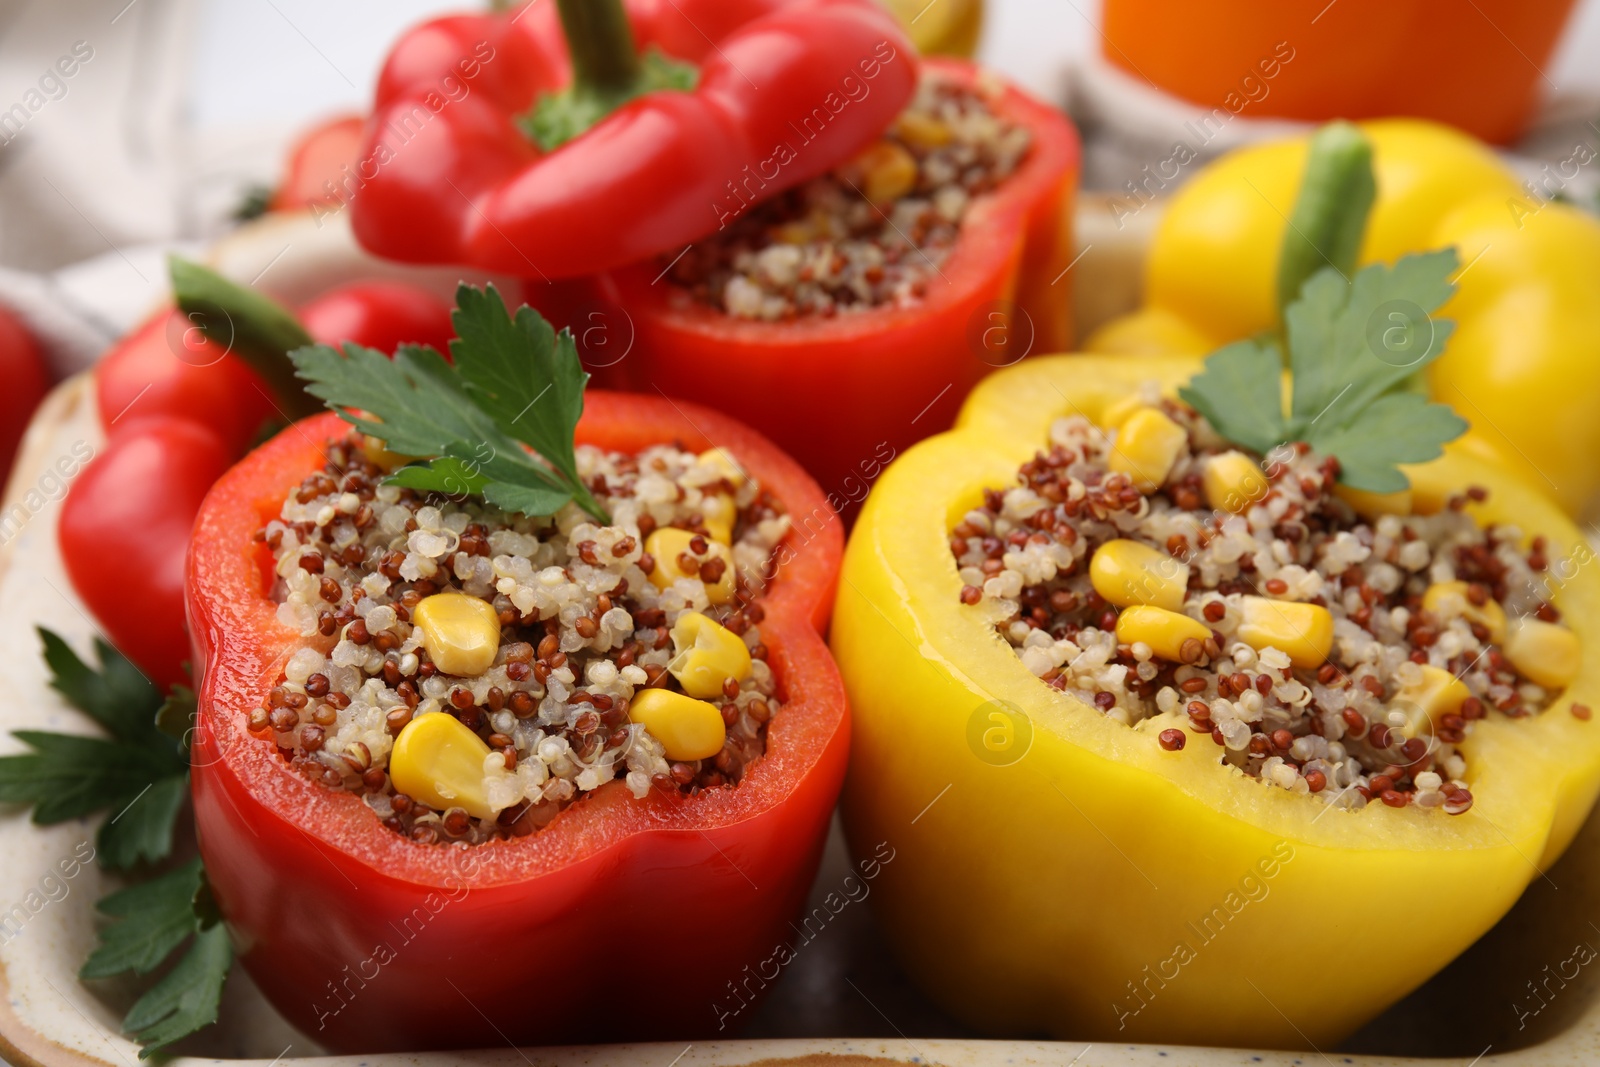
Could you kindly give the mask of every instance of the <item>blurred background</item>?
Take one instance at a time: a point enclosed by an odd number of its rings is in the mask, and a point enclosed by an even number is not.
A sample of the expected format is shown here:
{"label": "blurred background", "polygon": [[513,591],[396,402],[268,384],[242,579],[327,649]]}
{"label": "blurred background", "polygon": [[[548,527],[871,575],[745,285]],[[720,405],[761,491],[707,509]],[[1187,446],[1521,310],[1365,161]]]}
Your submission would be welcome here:
{"label": "blurred background", "polygon": [[[390,41],[408,24],[464,4],[433,0],[0,0],[0,300],[19,309],[48,338],[57,375],[78,368],[162,295],[164,247],[200,245],[226,231],[249,196],[273,185],[295,135],[317,120],[362,110]],[[1274,111],[1298,107],[1329,76],[1351,86],[1412,81],[1417,92],[1464,94],[1438,78],[1440,64],[1483,88],[1454,119],[1508,145],[1531,180],[1572,157],[1575,147],[1600,145],[1600,0],[1332,0],[1237,0],[1201,5],[1141,0],[987,0],[977,56],[1072,113],[1086,138],[1084,188],[1109,192],[1104,208],[1114,219],[1115,197],[1224,101],[1235,88],[1243,105],[1202,151],[1207,155],[1284,128]],[[916,32],[971,21],[957,14],[970,0],[899,0]],[[1294,30],[1282,32],[1294,57],[1275,79],[1252,76],[1254,50],[1280,32],[1262,23],[1292,18]],[[1593,201],[1597,167],[1577,166],[1561,195]],[[1386,48],[1368,33],[1377,10],[1390,22]]]}

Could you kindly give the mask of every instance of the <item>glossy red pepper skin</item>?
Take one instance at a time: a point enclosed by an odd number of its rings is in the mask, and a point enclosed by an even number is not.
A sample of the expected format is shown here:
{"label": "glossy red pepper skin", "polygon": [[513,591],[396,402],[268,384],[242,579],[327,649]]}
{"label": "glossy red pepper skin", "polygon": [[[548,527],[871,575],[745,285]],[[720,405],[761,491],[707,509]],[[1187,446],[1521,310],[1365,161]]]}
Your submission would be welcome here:
{"label": "glossy red pepper skin", "polygon": [[61,508],[56,536],[70,581],[112,643],[162,688],[188,680],[183,664],[191,656],[184,624],[184,553],[200,504],[213,483],[231,464],[235,455],[229,443],[203,424],[173,417],[128,422],[112,433],[103,449],[76,478]]}
{"label": "glossy red pepper skin", "polygon": [[358,172],[363,186],[351,202],[353,229],[362,246],[378,256],[407,262],[456,263],[538,279],[576,277],[675,250],[717,228],[740,186],[761,199],[828,171],[876,139],[909,100],[916,82],[916,56],[893,17],[871,0],[626,0],[635,43],[699,65],[699,84],[690,92],[653,92],[632,101],[548,155],[522,134],[514,123],[542,94],[566,87],[571,71],[554,4],[539,3],[498,15],[451,17],[424,24],[401,39],[384,66]]}
{"label": "glossy red pepper skin", "polygon": [[242,454],[276,412],[272,399],[261,379],[242,360],[210,340],[179,311],[163,307],[109,350],[95,367],[95,395],[101,423],[109,434],[130,421],[166,418],[183,419],[205,425],[221,437],[235,456]]}
{"label": "glossy red pepper skin", "polygon": [[[1025,163],[993,193],[974,201],[957,243],[917,305],[771,323],[738,319],[684,298],[683,292],[658,279],[662,265],[653,261],[612,272],[598,282],[601,298],[634,326],[634,348],[619,366],[633,389],[664,392],[744,417],[802,463],[837,503],[857,504],[882,463],[913,442],[948,427],[970,388],[993,367],[1015,361],[1027,352],[1050,353],[1070,348],[1069,281],[1061,276],[1072,259],[1071,218],[1079,164],[1079,143],[1073,127],[1059,112],[1009,87],[995,108],[1034,133],[1033,147]],[[978,68],[964,61],[928,58],[925,67],[969,84],[980,77]]]}
{"label": "glossy red pepper skin", "polygon": [[18,319],[8,310],[0,307],[0,382],[4,383],[0,391],[0,490],[8,479],[21,439],[26,430],[33,412],[49,389],[50,381],[41,352],[31,335]]}
{"label": "glossy red pepper skin", "polygon": [[189,620],[201,673],[192,787],[199,841],[210,882],[251,977],[280,1011],[310,1037],[336,1051],[377,1051],[711,1035],[734,1022],[731,986],[770,957],[807,893],[845,768],[849,716],[837,670],[821,640],[841,553],[840,524],[814,483],[768,441],[723,415],[657,398],[590,392],[577,439],[626,452],[671,439],[693,449],[722,445],[783,502],[797,524],[765,600],[762,633],[786,703],[771,722],[767,751],[735,789],[635,799],[616,781],[574,805],[533,836],[463,850],[418,844],[382,827],[371,810],[353,794],[332,792],[291,770],[269,739],[250,735],[246,718],[275,682],[298,635],[278,623],[268,588],[271,553],[251,535],[279,512],[284,496],[321,462],[324,442],[347,431],[333,415],[306,421],[257,450],[218,482],[199,516],[189,560]]}
{"label": "glossy red pepper skin", "polygon": [[350,196],[353,179],[349,175],[359,157],[364,135],[365,117],[358,115],[343,115],[325,121],[304,131],[293,146],[286,162],[285,172],[268,205],[268,210],[276,212],[314,209],[318,206],[339,203]]}
{"label": "glossy red pepper skin", "polygon": [[316,342],[337,346],[349,341],[390,354],[402,343],[424,344],[448,355],[448,341],[454,337],[451,305],[436,294],[404,282],[374,280],[348,283],[326,292],[297,309],[297,318]]}

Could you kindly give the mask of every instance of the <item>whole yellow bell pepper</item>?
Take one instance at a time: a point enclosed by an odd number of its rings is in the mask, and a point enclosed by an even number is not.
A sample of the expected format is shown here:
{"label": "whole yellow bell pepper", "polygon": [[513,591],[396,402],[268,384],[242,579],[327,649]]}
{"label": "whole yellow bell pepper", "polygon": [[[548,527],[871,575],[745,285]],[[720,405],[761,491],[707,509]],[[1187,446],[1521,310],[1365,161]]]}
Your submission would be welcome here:
{"label": "whole yellow bell pepper", "polygon": [[[1600,220],[1524,188],[1486,146],[1449,128],[1413,119],[1359,123],[1373,145],[1377,192],[1359,262],[1390,262],[1405,254],[1454,245],[1461,259],[1457,294],[1439,313],[1458,323],[1443,356],[1428,369],[1429,392],[1473,423],[1471,432],[1451,448],[1499,461],[1558,500],[1573,515],[1583,511],[1600,485],[1600,248]],[[1157,229],[1145,270],[1145,307],[1103,326],[1084,343],[1089,352],[1200,353],[1277,326],[1276,272],[1285,229],[1306,166],[1306,137],[1243,148],[1205,167],[1173,197]]]}
{"label": "whole yellow bell pepper", "polygon": [[[1330,1047],[1429,977],[1484,933],[1570,842],[1600,787],[1600,724],[1572,714],[1573,703],[1600,704],[1600,657],[1591,653],[1566,694],[1534,719],[1477,721],[1463,747],[1476,802],[1459,817],[1376,804],[1341,812],[1229,772],[1208,743],[1164,752],[1155,735],[1186,724],[1180,713],[1155,716],[1129,728],[1035,678],[977,608],[964,606],[948,534],[988,488],[1014,484],[1018,467],[1040,449],[1052,419],[1075,412],[1097,421],[1147,380],[1170,392],[1200,369],[1195,358],[1084,355],[1035,359],[990,376],[970,396],[956,428],[918,444],[884,472],[868,499],[847,549],[831,638],[855,715],[843,814],[850,843],[858,852],[888,841],[898,857],[874,885],[877,914],[906,972],[951,1015],[987,1033],[1268,1047]],[[1537,490],[1505,470],[1458,452],[1407,470],[1420,511],[1474,483],[1491,491],[1474,513],[1481,522],[1508,522],[1547,538],[1554,599],[1585,650],[1600,649],[1600,568],[1572,522]]]}
{"label": "whole yellow bell pepper", "polygon": [[984,15],[984,0],[883,0],[884,5],[897,16],[919,53],[926,55],[947,55],[970,58],[976,50]]}

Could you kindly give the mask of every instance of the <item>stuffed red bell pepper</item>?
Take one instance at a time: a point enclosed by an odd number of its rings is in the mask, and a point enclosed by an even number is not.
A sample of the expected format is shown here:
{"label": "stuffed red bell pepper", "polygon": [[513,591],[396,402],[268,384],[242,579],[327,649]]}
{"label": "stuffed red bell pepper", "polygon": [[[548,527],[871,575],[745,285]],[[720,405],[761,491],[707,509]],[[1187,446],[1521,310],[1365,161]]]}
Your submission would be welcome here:
{"label": "stuffed red bell pepper", "polygon": [[620,366],[634,389],[663,391],[727,411],[743,410],[751,394],[771,398],[751,420],[816,475],[838,507],[857,503],[883,463],[912,442],[948,426],[966,393],[988,370],[1034,353],[1068,348],[1072,200],[1078,164],[1077,135],[1063,116],[970,64],[958,60],[924,59],[918,95],[882,138],[840,169],[759,206],[725,198],[724,228],[681,254],[613,272],[601,283],[602,303],[624,308],[636,334],[633,352]]}
{"label": "stuffed red bell pepper", "polygon": [[821,639],[841,551],[839,526],[816,484],[770,443],[726,416],[655,397],[589,394],[572,343],[526,309],[510,318],[496,293],[463,288],[451,364],[427,349],[404,347],[392,362],[372,350],[307,348],[293,354],[309,389],[345,414],[304,421],[260,448],[221,480],[201,509],[189,562],[189,612],[200,673],[193,781],[198,835],[209,881],[253,979],[288,1018],[330,1049],[367,1051],[707,1035],[726,1025],[728,985],[780,943],[811,882],[844,769],[849,721],[839,678]]}
{"label": "stuffed red bell pepper", "polygon": [[874,139],[911,96],[917,60],[893,16],[869,0],[560,0],[494,14],[443,18],[419,27],[400,40],[381,73],[365,151],[356,168],[362,186],[351,202],[356,236],[375,255],[403,261],[464,264],[544,280],[581,276],[678,248],[716,228],[722,202],[738,189],[764,196],[821,175]]}

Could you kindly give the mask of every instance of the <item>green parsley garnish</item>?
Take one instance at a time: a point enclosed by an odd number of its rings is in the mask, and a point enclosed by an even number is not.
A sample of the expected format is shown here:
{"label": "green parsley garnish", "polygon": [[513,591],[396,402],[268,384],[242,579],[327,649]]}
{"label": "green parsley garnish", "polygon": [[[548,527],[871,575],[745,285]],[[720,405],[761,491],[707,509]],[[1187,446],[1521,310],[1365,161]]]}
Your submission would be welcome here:
{"label": "green parsley garnish", "polygon": [[217,1020],[222,991],[232,963],[232,949],[213,903],[199,858],[168,874],[109,895],[97,903],[97,910],[118,920],[101,931],[101,942],[79,972],[82,979],[102,979],[126,973],[144,975],[159,967],[188,941],[190,947],[165,975],[130,1007],[122,1026],[142,1043],[141,1059]]}
{"label": "green parsley garnish", "polygon": [[571,500],[603,523],[610,520],[578,476],[574,439],[587,380],[569,330],[558,334],[536,311],[524,305],[512,317],[495,287],[460,286],[453,318],[457,338],[450,343],[453,364],[430,347],[403,344],[392,360],[381,352],[348,343],[341,352],[325,345],[306,346],[289,353],[307,389],[359,430],[382,439],[392,452],[426,459],[397,470],[387,481],[403,487],[455,496],[478,496],[507,511],[550,516]]}
{"label": "green parsley garnish", "polygon": [[156,727],[156,717],[165,702],[157,689],[131,663],[102,639],[95,641],[99,670],[82,661],[58,635],[40,628],[45,659],[52,672],[52,686],[69,702],[105,729],[110,738],[32,730],[15,731],[14,736],[33,751],[0,758],[0,802],[32,805],[34,823],[49,825],[103,811],[110,813],[97,834],[97,854],[103,867],[122,870],[142,861],[157,861],[171,854],[174,825],[187,792],[188,761],[181,745]]}
{"label": "green parsley garnish", "polygon": [[[83,661],[58,634],[39,628],[53,688],[107,731],[110,738],[29,730],[14,734],[34,751],[0,758],[0,802],[33,805],[33,821],[45,825],[104,811],[108,816],[98,832],[96,858],[103,867],[121,870],[166,859],[172,854],[175,825],[188,791],[187,738],[195,710],[194,693],[179,686],[165,699],[132,663],[101,638],[94,641],[98,668]],[[233,953],[206,886],[199,858],[181,868],[106,896],[96,906],[102,913],[121,920],[103,929],[100,943],[79,972],[86,979],[149,974],[192,938],[188,952],[129,1009],[122,1026],[142,1043],[141,1059],[215,1021]]]}
{"label": "green parsley garnish", "polygon": [[[1281,397],[1282,354],[1277,336],[1266,335],[1229,344],[1209,356],[1202,371],[1178,392],[1226,438],[1261,455],[1293,440],[1339,460],[1341,482],[1353,488],[1382,493],[1402,491],[1411,483],[1398,466],[1438,458],[1444,444],[1465,432],[1469,425],[1447,406],[1431,402],[1412,388],[1420,371],[1440,355],[1455,324],[1432,316],[1451,297],[1458,260],[1454,248],[1407,256],[1392,266],[1373,264],[1348,277],[1373,198],[1369,148],[1357,129],[1341,122],[1321,129],[1311,145],[1306,181],[1284,239],[1280,292],[1284,299],[1282,336],[1292,377],[1292,398],[1286,414]],[[1328,265],[1308,271],[1312,256]]]}

